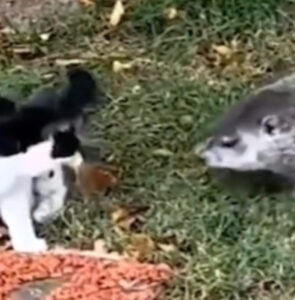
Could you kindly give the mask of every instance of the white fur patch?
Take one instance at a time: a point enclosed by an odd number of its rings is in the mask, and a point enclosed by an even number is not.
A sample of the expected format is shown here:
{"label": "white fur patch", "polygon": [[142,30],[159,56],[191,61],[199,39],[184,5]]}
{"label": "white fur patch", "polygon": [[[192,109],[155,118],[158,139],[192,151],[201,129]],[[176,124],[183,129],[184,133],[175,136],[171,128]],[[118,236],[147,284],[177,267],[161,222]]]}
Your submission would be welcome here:
{"label": "white fur patch", "polygon": [[263,169],[267,166],[259,159],[259,153],[270,147],[269,146],[269,141],[264,138],[261,138],[259,134],[255,135],[247,132],[240,132],[239,135],[241,142],[245,149],[241,151],[234,148],[227,148],[219,146],[215,146],[205,151],[204,152],[203,156],[205,159],[208,166],[214,168],[227,168],[244,171]]}
{"label": "white fur patch", "polygon": [[5,224],[7,225],[12,244],[14,250],[24,252],[38,252],[47,250],[47,245],[44,239],[38,238],[35,233],[31,216],[31,209],[33,200],[32,197],[32,180],[28,177],[18,177],[13,187],[10,192],[0,197],[0,210],[1,216]]}
{"label": "white fur patch", "polygon": [[[47,172],[36,178],[34,185],[34,188],[37,193],[37,206],[33,213],[33,217],[36,222],[41,223],[45,223],[54,219],[59,215],[63,208],[67,191],[66,187],[63,180],[63,172],[61,166],[57,166],[48,172]],[[49,172],[53,172],[53,176],[49,176]]]}

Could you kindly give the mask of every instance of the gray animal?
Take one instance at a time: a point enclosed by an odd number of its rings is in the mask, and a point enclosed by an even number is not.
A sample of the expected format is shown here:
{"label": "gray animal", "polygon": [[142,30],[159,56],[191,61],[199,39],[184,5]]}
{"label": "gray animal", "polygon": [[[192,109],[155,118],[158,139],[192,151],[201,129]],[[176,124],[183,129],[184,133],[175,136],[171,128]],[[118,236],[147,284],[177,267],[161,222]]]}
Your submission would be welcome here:
{"label": "gray animal", "polygon": [[218,123],[213,133],[212,139],[208,142],[201,154],[209,168],[231,170],[240,172],[265,171],[282,176],[289,179],[295,183],[295,74],[281,79],[271,84],[264,86],[245,99],[239,102],[230,109],[222,118]]}

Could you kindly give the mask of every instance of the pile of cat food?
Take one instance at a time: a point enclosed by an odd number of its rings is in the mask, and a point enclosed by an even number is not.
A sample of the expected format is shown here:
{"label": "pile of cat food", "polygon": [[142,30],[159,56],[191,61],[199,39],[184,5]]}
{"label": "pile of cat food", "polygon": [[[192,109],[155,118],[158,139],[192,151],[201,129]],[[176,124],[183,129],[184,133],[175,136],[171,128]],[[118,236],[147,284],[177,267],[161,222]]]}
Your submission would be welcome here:
{"label": "pile of cat food", "polygon": [[72,300],[76,299],[99,300],[156,300],[164,285],[172,278],[172,270],[166,265],[156,265],[145,263],[141,263],[131,259],[103,259],[93,256],[81,254],[79,251],[61,253],[55,252],[51,252],[40,254],[23,254],[12,251],[4,251],[0,253],[0,299],[14,300],[24,298],[12,296],[27,283],[49,279],[60,279],[60,284],[44,297],[39,298],[35,296],[31,299],[54,300]]}

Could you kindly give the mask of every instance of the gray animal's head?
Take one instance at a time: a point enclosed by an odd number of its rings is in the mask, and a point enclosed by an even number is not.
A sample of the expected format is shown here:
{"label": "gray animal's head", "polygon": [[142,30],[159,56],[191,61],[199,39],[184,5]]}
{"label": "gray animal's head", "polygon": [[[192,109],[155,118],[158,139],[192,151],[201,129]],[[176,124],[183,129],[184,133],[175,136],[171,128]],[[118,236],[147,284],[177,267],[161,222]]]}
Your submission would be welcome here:
{"label": "gray animal's head", "polygon": [[267,170],[276,173],[290,176],[291,172],[295,177],[295,90],[294,86],[289,86],[280,82],[261,89],[249,97],[231,108],[217,125],[212,138],[206,146],[202,154],[208,166],[212,168],[223,169],[229,169],[237,171],[246,171]]}

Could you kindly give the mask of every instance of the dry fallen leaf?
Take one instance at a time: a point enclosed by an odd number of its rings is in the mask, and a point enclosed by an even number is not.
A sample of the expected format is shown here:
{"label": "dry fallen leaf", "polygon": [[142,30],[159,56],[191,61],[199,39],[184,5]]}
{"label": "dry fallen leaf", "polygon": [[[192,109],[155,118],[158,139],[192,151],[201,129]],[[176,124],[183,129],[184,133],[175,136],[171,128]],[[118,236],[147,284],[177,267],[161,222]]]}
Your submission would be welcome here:
{"label": "dry fallen leaf", "polygon": [[170,244],[158,243],[157,246],[159,249],[165,252],[173,252],[177,250],[176,246],[172,244]]}
{"label": "dry fallen leaf", "polygon": [[123,208],[119,208],[113,212],[111,216],[111,217],[113,224],[117,227],[119,227],[119,229],[130,230],[131,225],[134,223],[137,217],[136,215],[133,215],[129,213],[127,209]]}
{"label": "dry fallen leaf", "polygon": [[133,86],[131,91],[133,95],[134,94],[138,94],[141,90],[141,86],[137,84],[138,85]]}
{"label": "dry fallen leaf", "polygon": [[92,0],[79,0],[79,2],[83,5],[87,7],[93,6],[94,5],[94,1]]}
{"label": "dry fallen leaf", "polygon": [[111,251],[113,252],[108,252],[106,248],[106,244],[104,240],[100,239],[94,242],[94,247],[93,251],[92,251],[86,251],[87,254],[89,252],[89,254],[94,256],[98,258],[103,258],[113,260],[119,260],[127,257],[120,254],[117,252]]}
{"label": "dry fallen leaf", "polygon": [[217,66],[225,66],[231,63],[232,60],[234,56],[234,51],[230,47],[223,45],[214,45],[213,44],[212,49],[214,53],[214,65]]}
{"label": "dry fallen leaf", "polygon": [[171,8],[167,8],[165,11],[165,15],[168,20],[172,20],[176,18],[178,16],[178,12],[176,8],[174,7],[169,7]]}
{"label": "dry fallen leaf", "polygon": [[46,80],[50,80],[54,78],[55,76],[55,74],[53,73],[46,73],[41,75],[42,77],[42,79]]}
{"label": "dry fallen leaf", "polygon": [[118,180],[112,172],[110,167],[105,166],[105,167],[99,166],[101,167],[90,165],[92,164],[83,163],[79,168],[76,181],[76,184],[79,190],[84,197],[86,199],[92,195],[97,193],[104,192],[108,189],[113,188],[117,184]]}
{"label": "dry fallen leaf", "polygon": [[146,205],[135,205],[137,206],[123,207],[118,207],[112,212],[111,217],[112,222],[115,228],[120,234],[122,229],[123,230],[128,231],[132,229],[131,227],[138,221],[141,221],[141,217],[143,213],[147,211],[150,207]]}
{"label": "dry fallen leaf", "polygon": [[124,70],[127,70],[132,68],[133,67],[133,63],[131,62],[123,63],[117,60],[115,60],[114,59],[112,68],[114,73],[118,73]]}
{"label": "dry fallen leaf", "polygon": [[125,12],[125,10],[123,4],[121,0],[117,0],[115,4],[112,12],[110,18],[110,25],[114,26],[114,27],[118,25],[120,22]]}
{"label": "dry fallen leaf", "polygon": [[212,45],[208,57],[213,63],[214,67],[220,67],[229,74],[235,75],[240,75],[246,70],[250,71],[249,64],[250,60],[247,59],[247,55],[243,48],[241,44],[237,39],[233,39],[233,40],[225,44],[219,45]]}
{"label": "dry fallen leaf", "polygon": [[1,33],[5,34],[9,34],[7,35],[12,34],[16,34],[16,30],[14,28],[7,26],[1,29]]}
{"label": "dry fallen leaf", "polygon": [[156,245],[152,238],[145,234],[139,233],[141,234],[135,234],[131,235],[130,242],[126,249],[127,254],[134,258],[139,260],[143,260],[147,259],[156,248]]}
{"label": "dry fallen leaf", "polygon": [[153,150],[153,154],[157,156],[168,157],[172,156],[173,154],[174,153],[167,149],[158,149],[154,151]]}
{"label": "dry fallen leaf", "polygon": [[49,40],[51,36],[51,34],[49,33],[43,33],[39,35],[40,39],[45,42]]}
{"label": "dry fallen leaf", "polygon": [[86,63],[86,61],[82,59],[77,59],[78,58],[74,59],[57,59],[55,60],[55,64],[58,66],[65,67],[73,65],[80,65]]}
{"label": "dry fallen leaf", "polygon": [[35,52],[34,51],[30,46],[22,45],[20,46],[14,47],[12,50],[14,54],[21,56],[24,56],[31,55]]}
{"label": "dry fallen leaf", "polygon": [[232,54],[232,49],[231,49],[228,47],[224,45],[214,45],[212,46],[213,50],[214,50],[219,54],[225,56],[231,56]]}

